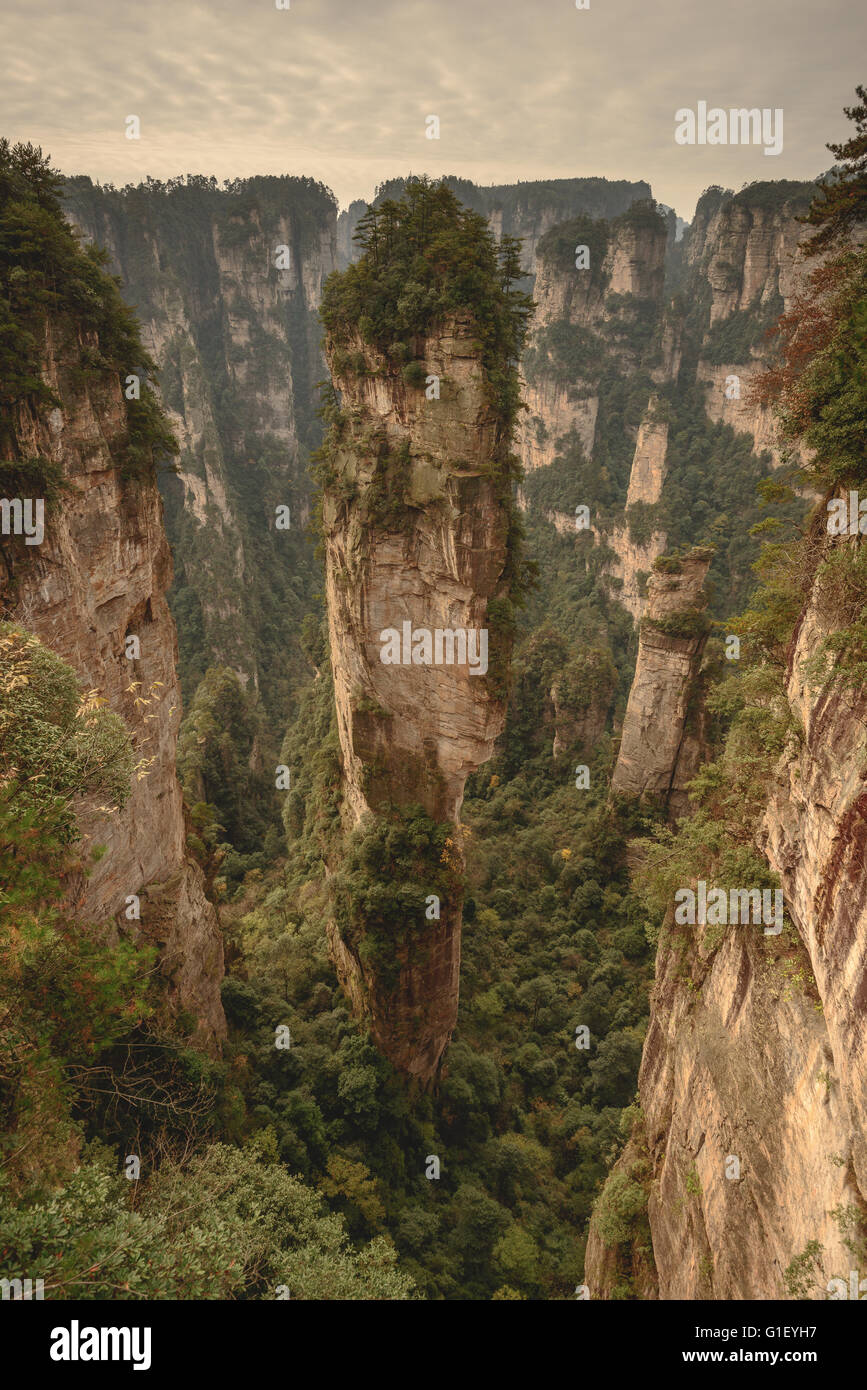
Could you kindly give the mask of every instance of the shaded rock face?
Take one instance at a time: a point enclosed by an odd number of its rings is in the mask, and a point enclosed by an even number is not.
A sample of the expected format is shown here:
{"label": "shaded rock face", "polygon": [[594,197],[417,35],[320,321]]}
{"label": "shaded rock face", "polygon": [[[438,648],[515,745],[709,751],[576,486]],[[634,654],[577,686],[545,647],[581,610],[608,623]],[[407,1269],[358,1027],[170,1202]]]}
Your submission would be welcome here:
{"label": "shaded rock face", "polygon": [[677,775],[692,686],[698,673],[705,635],[676,635],[682,618],[699,613],[706,601],[702,590],[711,559],[708,551],[698,551],[680,561],[679,573],[653,573],[647,582],[648,602],[640,634],[636,668],[625,715],[620,749],[612,780],[612,790],[629,796],[654,798],[666,805],[674,791],[683,790]]}
{"label": "shaded rock face", "polygon": [[705,410],[710,419],[728,424],[738,432],[752,435],[756,453],[767,450],[771,453],[776,467],[781,463],[781,450],[775,418],[771,409],[753,400],[751,392],[757,377],[765,367],[762,362],[733,363],[714,365],[699,361],[698,376],[705,385],[706,393]]}
{"label": "shaded rock face", "polygon": [[[23,624],[73,667],[86,688],[96,690],[130,727],[138,755],[150,763],[146,777],[134,780],[128,805],[108,818],[92,805],[81,806],[79,821],[85,845],[107,847],[89,876],[69,886],[80,917],[97,920],[123,914],[128,894],[141,896],[141,930],[160,947],[163,973],[170,978],[169,1005],[196,1014],[199,1041],[212,1049],[226,1032],[219,987],[223,972],[223,950],[215,910],[205,896],[200,868],[186,859],[181,790],[175,774],[175,749],[180,716],[175,628],[164,596],[173,571],[156,485],[122,483],[114,456],[126,440],[126,417],[119,379],[108,385],[81,384],[81,349],[97,349],[96,341],[72,341],[49,324],[43,356],[43,377],[62,402],[61,408],[18,408],[13,421],[9,456],[49,458],[60,464],[72,490],[46,518],[44,542],[36,547],[3,537],[4,570],[0,573],[0,597],[5,614]],[[160,916],[148,912],[148,887],[161,884]],[[126,637],[138,636],[141,656],[133,661],[126,657]]]}
{"label": "shaded rock face", "polygon": [[560,688],[555,684],[550,693],[553,714],[554,734],[552,753],[554,758],[574,746],[588,753],[592,751],[605,729],[611,702],[611,692],[604,692],[581,710],[576,710],[563,700]]}
{"label": "shaded rock face", "polygon": [[737,432],[752,435],[754,453],[770,452],[774,468],[790,462],[800,467],[808,464],[812,452],[801,444],[791,445],[781,439],[777,423],[771,407],[761,404],[754,394],[758,378],[766,368],[767,362],[760,356],[749,361],[719,365],[698,361],[697,377],[705,386],[705,411],[712,422],[722,421]]}
{"label": "shaded rock face", "polygon": [[523,382],[522,393],[531,413],[522,423],[520,431],[520,446],[523,464],[527,471],[551,465],[561,446],[557,443],[574,431],[584,453],[588,456],[593,452],[599,403],[598,395],[576,396],[570,387],[545,377],[531,384]]}
{"label": "shaded rock face", "polygon": [[[797,220],[809,204],[809,185],[790,185],[790,197],[785,194],[786,185],[780,185],[780,192],[769,204],[750,200],[749,191],[727,199],[714,209],[700,205],[686,241],[686,259],[692,274],[692,283],[709,301],[708,329],[719,331],[736,313],[755,319],[755,330],[744,339],[741,351],[722,362],[719,355],[697,363],[696,378],[705,385],[705,409],[710,419],[731,425],[737,432],[752,435],[756,452],[770,451],[775,468],[783,462],[783,448],[772,411],[754,398],[753,389],[757,376],[763,371],[774,346],[766,334],[779,313],[789,312],[816,261],[805,261],[800,251],[811,230]],[[796,463],[806,463],[809,452],[800,447],[794,451]],[[711,331],[704,338],[705,352],[714,339]]]}
{"label": "shaded rock face", "polygon": [[[717,942],[700,927],[676,927],[670,919],[661,935],[650,1025],[640,1071],[641,1139],[650,1161],[648,1210],[660,1298],[771,1299],[785,1295],[784,1272],[813,1240],[821,1244],[806,1296],[826,1299],[831,1278],[847,1278],[859,1259],[844,1243],[854,1232],[838,1219],[844,1210],[864,1213],[867,1195],[867,1045],[864,1022],[867,999],[867,799],[865,791],[865,698],[862,691],[837,689],[808,665],[840,620],[828,609],[835,599],[814,589],[791,641],[786,691],[798,730],[775,768],[757,844],[781,882],[784,904],[794,929],[770,938],[757,926],[722,927]],[[591,1224],[586,1270],[592,1293],[604,1298],[616,1282],[610,1253]],[[862,544],[860,538],[825,538],[825,548]],[[740,1160],[740,1178],[726,1177],[726,1160],[733,1155]]]}
{"label": "shaded rock face", "polygon": [[[710,952],[701,949],[702,927],[668,927],[660,941],[650,1023],[639,1080],[644,1145],[649,1159],[648,1210],[660,1299],[773,1299],[785,1296],[784,1273],[813,1239],[825,1247],[816,1276],[822,1291],[830,1277],[847,1274],[852,1261],[831,1212],[859,1200],[851,1169],[851,1125],[841,1082],[815,996],[792,981],[804,964],[799,948],[763,937],[761,926],[730,926],[720,947]],[[591,1222],[585,1275],[593,1297],[608,1297],[615,1280],[599,1231]]]}
{"label": "shaded rock face", "polygon": [[[504,702],[477,661],[460,664],[384,664],[382,633],[412,631],[487,631],[490,666],[507,661],[506,639],[488,622],[488,602],[504,591],[509,519],[500,488],[490,475],[490,462],[499,440],[499,426],[488,401],[471,323],[458,317],[417,345],[417,356],[441,381],[441,399],[427,400],[424,388],[408,387],[360,338],[350,345],[378,375],[340,375],[329,345],[326,350],[349,423],[333,461],[335,478],[325,489],[323,509],[328,617],[346,812],[350,826],[380,807],[421,805],[434,820],[458,822],[466,777],[490,757],[504,722]],[[340,978],[356,1009],[369,1016],[375,1042],[397,1067],[425,1084],[435,1072],[456,1020],[460,953],[461,902],[442,903],[440,921],[428,923],[421,946],[404,948],[397,986],[384,988],[374,966],[330,932]],[[398,457],[385,485],[394,510],[382,509],[384,473]]]}
{"label": "shaded rock face", "polygon": [[613,553],[615,558],[607,565],[606,572],[615,581],[611,586],[612,595],[631,615],[635,622],[639,622],[647,603],[647,592],[642,587],[641,576],[649,576],[655,560],[664,552],[666,545],[666,535],[659,531],[653,531],[645,541],[635,541],[630,534],[628,521],[616,524],[607,532],[593,532],[596,542],[605,546]]}
{"label": "shaded rock face", "polygon": [[[628,296],[641,305],[654,305],[661,313],[665,266],[666,226],[660,217],[657,224],[634,226],[626,219],[613,221],[602,267],[589,270],[565,268],[551,257],[540,258],[534,292],[536,305],[530,342],[531,350],[544,340],[544,330],[563,322],[592,332],[621,371],[633,370],[637,364],[620,330],[618,310],[611,307],[609,296]],[[550,465],[561,451],[567,438],[573,430],[588,458],[594,447],[599,400],[592,371],[587,377],[572,376],[565,381],[555,363],[538,362],[523,384],[522,394],[527,406],[517,441],[524,467],[529,471]],[[676,347],[670,332],[664,361],[671,367]]]}
{"label": "shaded rock face", "polygon": [[613,312],[606,302],[610,294],[630,295],[639,300],[660,302],[663,291],[667,233],[664,221],[658,217],[658,226],[648,223],[637,228],[626,219],[616,219],[610,225],[610,235],[601,268],[591,265],[588,269],[564,268],[549,256],[540,261],[534,292],[537,306],[532,327],[537,330],[563,320],[588,327],[601,326],[611,321]]}
{"label": "shaded rock face", "polygon": [[[200,676],[207,664],[226,664],[255,689],[274,720],[283,720],[287,682],[307,672],[294,638],[302,613],[290,580],[304,583],[311,568],[303,533],[310,511],[309,453],[321,440],[315,387],[324,375],[318,316],[323,281],[337,264],[336,206],[326,190],[305,187],[310,181],[273,179],[238,194],[209,187],[181,189],[173,195],[142,189],[126,197],[76,180],[66,187],[67,214],[86,239],[106,248],[142,323],[142,342],[158,364],[161,396],[180,446],[179,473],[163,483],[167,527],[178,574],[172,601],[180,619],[185,660]],[[292,520],[288,531],[275,531],[275,508],[289,505]]]}
{"label": "shaded rock face", "polygon": [[[668,473],[669,431],[655,397],[683,395],[695,380],[704,386],[706,415],[752,437],[755,453],[769,452],[773,464],[809,461],[803,450],[790,451],[780,440],[772,412],[754,399],[753,388],[773,346],[766,336],[777,315],[790,308],[810,267],[798,256],[805,229],[797,220],[809,203],[810,185],[783,184],[733,194],[704,195],[686,235],[682,264],[679,255],[669,262],[666,282],[665,240],[658,230],[626,218],[613,221],[601,278],[582,274],[552,254],[541,256],[534,294],[537,306],[525,365],[527,411],[518,434],[522,461],[528,473],[560,462],[556,485],[563,491],[563,460],[576,443],[592,462],[607,467],[612,431],[624,431],[633,450],[632,466],[621,504],[609,509],[604,526],[593,520],[594,539],[613,553],[606,566],[612,595],[638,621],[644,610],[643,578],[667,546],[664,528],[642,524],[637,542],[630,533],[627,512],[638,502],[650,507],[663,500]],[[637,433],[606,411],[605,382],[612,366],[638,390],[650,386],[651,398]],[[635,333],[620,320],[616,295],[641,306],[641,327]],[[571,341],[572,357],[559,360],[550,330],[564,338],[564,324],[581,330]],[[539,510],[563,532],[571,531],[566,513],[543,506]]]}
{"label": "shaded rock face", "polygon": [[713,211],[704,211],[700,204],[687,239],[686,256],[688,265],[700,268],[709,285],[711,298],[710,321],[711,326],[735,313],[769,303],[779,296],[788,307],[798,282],[798,250],[809,231],[795,220],[810,200],[801,192],[794,192],[791,198],[775,199],[771,206],[750,200],[746,194],[725,200]]}

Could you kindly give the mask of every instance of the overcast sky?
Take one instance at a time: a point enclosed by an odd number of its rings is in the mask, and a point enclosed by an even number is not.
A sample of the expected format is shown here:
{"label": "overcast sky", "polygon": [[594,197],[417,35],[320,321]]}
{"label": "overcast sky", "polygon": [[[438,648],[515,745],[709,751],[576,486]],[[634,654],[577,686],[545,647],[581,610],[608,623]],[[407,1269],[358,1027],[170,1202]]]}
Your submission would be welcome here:
{"label": "overcast sky", "polygon": [[[867,7],[859,0],[590,0],[589,10],[576,10],[575,0],[294,0],[288,10],[276,10],[276,0],[0,0],[3,39],[0,134],[40,144],[62,170],[117,184],[190,172],[230,177],[277,172],[312,176],[331,186],[342,207],[355,197],[370,197],[380,180],[409,172],[454,173],[485,184],[554,177],[595,176],[649,180],[655,196],[689,219],[700,191],[713,182],[736,188],[753,179],[811,177],[831,164],[824,142],[846,136],[842,106],[853,104],[855,82],[866,81]],[[703,101],[710,106],[784,109],[784,149],[776,158],[753,146],[684,146],[674,143],[675,111]],[[141,118],[141,140],[125,138],[128,115]],[[425,120],[439,116],[440,140],[425,138]]]}

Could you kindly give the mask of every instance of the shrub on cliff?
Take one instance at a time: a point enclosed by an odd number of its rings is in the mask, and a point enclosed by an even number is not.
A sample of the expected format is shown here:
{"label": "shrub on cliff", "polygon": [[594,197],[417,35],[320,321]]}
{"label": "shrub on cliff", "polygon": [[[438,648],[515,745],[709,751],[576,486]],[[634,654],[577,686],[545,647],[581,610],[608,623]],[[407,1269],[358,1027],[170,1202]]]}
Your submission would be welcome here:
{"label": "shrub on cliff", "polygon": [[646,1233],[647,1194],[643,1186],[623,1171],[617,1171],[608,1179],[594,1212],[593,1220],[602,1243],[609,1248],[614,1248]]}
{"label": "shrub on cliff", "polygon": [[5,804],[18,810],[31,809],[54,822],[67,840],[76,837],[72,797],[103,797],[122,805],[128,798],[135,761],[130,735],[122,719],[107,708],[96,692],[82,692],[73,669],[34,635],[11,623],[0,624],[0,786]]}
{"label": "shrub on cliff", "polygon": [[334,272],[325,283],[320,315],[334,345],[346,345],[354,334],[399,362],[407,356],[402,350],[453,314],[470,314],[473,332],[480,344],[482,359],[507,424],[511,424],[518,407],[517,382],[513,368],[520,356],[533,302],[515,286],[522,277],[519,241],[505,236],[498,245],[483,216],[462,206],[444,182],[433,184],[426,178],[410,181],[399,200],[388,199],[367,209],[354,234],[362,256],[342,273]]}

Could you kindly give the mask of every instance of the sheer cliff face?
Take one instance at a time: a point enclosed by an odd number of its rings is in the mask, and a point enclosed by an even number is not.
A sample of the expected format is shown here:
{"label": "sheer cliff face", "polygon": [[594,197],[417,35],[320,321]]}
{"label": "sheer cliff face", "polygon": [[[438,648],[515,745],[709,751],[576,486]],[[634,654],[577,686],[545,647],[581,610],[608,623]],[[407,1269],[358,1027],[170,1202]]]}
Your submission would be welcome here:
{"label": "sheer cliff face", "polygon": [[[779,874],[787,907],[806,949],[822,1003],[822,1015],[837,1093],[843,1110],[839,1149],[846,1154],[863,1200],[867,1198],[867,1050],[864,1039],[864,1017],[867,1006],[867,798],[864,769],[866,696],[862,690],[812,684],[809,663],[837,624],[830,609],[836,597],[815,592],[792,639],[787,696],[804,738],[781,762],[769,799],[760,841],[770,867]],[[861,545],[861,537],[826,541],[828,549]]]}
{"label": "sheer cliff face", "polygon": [[[425,389],[410,387],[360,338],[349,346],[376,375],[340,373],[332,350],[326,350],[348,422],[332,461],[335,474],[325,491],[323,511],[329,624],[346,807],[352,824],[386,806],[421,806],[437,822],[458,820],[466,776],[489,758],[504,721],[504,703],[484,669],[507,661],[506,640],[488,620],[488,602],[504,590],[509,517],[489,467],[500,430],[487,396],[471,322],[457,317],[416,345],[417,355],[441,382],[441,399],[427,400]],[[442,902],[440,920],[430,922],[420,943],[402,948],[396,987],[384,987],[374,966],[332,932],[332,945],[341,979],[357,1007],[368,1014],[376,1043],[397,1067],[425,1083],[433,1075],[456,1020],[462,903]],[[449,665],[445,646],[439,663],[420,648],[412,660],[410,633],[487,633],[487,657]],[[387,664],[383,660],[389,630],[408,646]]]}
{"label": "sheer cliff face", "polygon": [[[860,1201],[852,1170],[853,1126],[846,1091],[815,990],[803,986],[810,965],[797,942],[762,936],[762,926],[730,926],[716,951],[704,947],[702,927],[666,927],[660,939],[651,1018],[639,1079],[642,1119],[632,1152],[622,1158],[617,1171],[628,1173],[638,1147],[644,1162],[655,1276],[648,1276],[643,1295],[665,1299],[776,1299],[785,1295],[784,1272],[814,1239],[825,1248],[816,1274],[822,1290],[830,1277],[847,1277],[852,1261],[832,1212]],[[617,1282],[612,1259],[591,1220],[586,1277],[593,1297],[607,1297]]]}
{"label": "sheer cliff face", "polygon": [[[628,511],[639,503],[650,507],[663,500],[669,469],[669,429],[656,396],[682,397],[695,380],[703,387],[706,417],[752,437],[755,453],[767,451],[778,466],[784,453],[771,411],[754,399],[752,388],[768,357],[767,332],[779,314],[791,307],[806,272],[798,252],[806,230],[797,220],[809,204],[811,184],[758,184],[735,196],[711,191],[701,199],[683,246],[666,267],[665,222],[627,216],[609,222],[601,276],[578,270],[564,254],[566,227],[559,248],[551,237],[542,243],[534,295],[537,305],[525,366],[527,412],[518,438],[523,464],[529,474],[571,457],[576,440],[583,455],[610,470],[612,440],[623,436],[632,454],[631,473],[616,480],[623,504],[609,508],[606,522],[591,521],[595,539],[613,553],[607,567],[613,595],[638,622],[645,608],[641,580],[668,545],[664,526],[629,527]],[[606,407],[605,389],[614,374],[636,394],[648,390],[648,406],[638,428],[624,421],[622,397],[615,412]],[[568,514],[542,509],[560,530],[575,531]],[[668,300],[675,287],[685,303]]]}
{"label": "sheer cliff face", "polygon": [[[336,265],[336,208],[330,194],[306,180],[263,180],[226,192],[207,184],[161,192],[159,186],[118,194],[75,179],[66,189],[67,210],[87,239],[105,247],[142,322],[144,343],[157,362],[163,400],[180,445],[179,473],[165,484],[166,519],[178,576],[172,600],[181,623],[185,660],[194,680],[213,661],[231,666],[257,689],[272,715],[283,718],[288,685],[304,668],[293,636],[303,613],[296,588],[314,583],[303,531],[309,515],[308,455],[319,442],[315,385],[324,376],[317,311],[324,279]],[[274,529],[277,505],[290,508],[289,531]],[[266,623],[283,630],[267,651],[263,631]]]}
{"label": "sheer cliff face", "polygon": [[[608,224],[601,263],[585,270],[564,259],[565,229],[560,244],[543,243],[534,295],[537,305],[525,368],[524,397],[528,407],[517,441],[527,473],[546,468],[570,453],[577,443],[584,458],[596,457],[613,436],[625,433],[634,458],[628,480],[624,480],[623,513],[638,502],[651,506],[659,501],[666,474],[668,428],[654,389],[671,381],[680,369],[681,321],[665,311],[664,288],[667,224],[660,216],[646,215],[618,217]],[[626,515],[616,511],[603,523],[591,516],[593,538],[610,552],[604,572],[612,578],[611,592],[637,622],[645,606],[641,580],[667,545],[665,535],[657,526],[632,536]],[[601,379],[633,382],[636,394],[647,390],[647,410],[638,428],[628,427],[622,417],[622,399],[606,405]],[[574,518],[545,510],[548,517],[563,532],[576,534]],[[579,245],[588,232],[576,232],[572,240]]]}
{"label": "sheer cliff face", "polygon": [[[75,340],[49,323],[43,352],[42,375],[63,404],[53,408],[18,407],[12,423],[8,457],[47,458],[61,465],[70,490],[46,516],[44,542],[30,547],[18,539],[2,540],[5,567],[0,579],[2,607],[73,666],[85,687],[97,691],[131,728],[138,757],[147,762],[147,775],[133,781],[131,798],[124,809],[108,816],[92,805],[82,806],[79,819],[86,847],[106,846],[90,874],[69,887],[76,910],[84,919],[98,920],[117,915],[122,924],[129,894],[141,898],[141,932],[158,944],[171,1007],[197,1016],[199,1042],[212,1047],[226,1031],[218,986],[223,972],[223,950],[214,909],[206,898],[199,868],[185,859],[181,791],[175,775],[175,745],[180,718],[176,633],[164,595],[171,578],[171,558],[163,527],[162,504],[155,485],[122,483],[116,459],[126,440],[126,415],[118,377],[108,385],[88,383],[82,372],[82,350],[97,350],[96,340]],[[127,659],[127,637],[139,638],[140,656]]]}
{"label": "sheer cliff face", "polygon": [[[809,1271],[810,1297],[826,1298],[830,1278],[848,1278],[859,1259],[845,1243],[855,1234],[844,1213],[864,1213],[867,1194],[867,1063],[863,1026],[867,972],[867,801],[864,789],[864,731],[867,703],[861,691],[841,689],[818,677],[810,662],[838,623],[830,609],[836,598],[814,589],[790,644],[787,690],[796,730],[771,782],[757,844],[781,883],[786,912],[793,925],[775,936],[752,924],[716,929],[676,926],[671,915],[661,934],[651,1019],[639,1078],[642,1117],[618,1171],[642,1164],[658,1285],[646,1271],[645,1296],[668,1298],[771,1299],[785,1295],[785,1270],[814,1241],[822,1247]],[[592,1222],[586,1269],[593,1294],[606,1297],[617,1280],[614,1258]],[[860,544],[860,538],[825,539],[825,547]]]}
{"label": "sheer cliff face", "polygon": [[[730,196],[717,205],[710,194],[701,199],[687,236],[685,253],[689,285],[708,304],[708,324],[700,349],[697,377],[704,384],[708,417],[731,425],[738,432],[753,435],[755,451],[769,450],[776,466],[783,460],[773,413],[753,398],[751,387],[764,367],[768,349],[766,333],[780,313],[789,311],[809,269],[799,254],[809,231],[797,220],[809,205],[811,185],[781,182]],[[739,316],[741,331],[732,333],[735,316]]]}
{"label": "sheer cliff face", "polygon": [[680,813],[685,809],[685,784],[695,772],[692,740],[685,736],[690,699],[698,673],[706,636],[700,617],[706,602],[703,587],[711,559],[710,551],[698,550],[679,561],[677,572],[654,572],[647,581],[648,602],[640,633],[638,657],[623,726],[620,749],[612,780],[612,790],[629,796],[648,797]]}
{"label": "sheer cliff face", "polygon": [[[809,185],[781,182],[723,199],[715,208],[711,199],[701,199],[685,245],[687,264],[699,270],[710,288],[710,327],[738,312],[773,303],[778,298],[788,305],[795,291],[799,275],[797,261],[798,249],[808,230],[795,220],[809,206]],[[761,188],[772,191],[763,199]]]}
{"label": "sheer cliff face", "polygon": [[[624,217],[610,223],[608,242],[601,267],[593,265],[581,270],[551,251],[540,255],[534,293],[536,308],[528,362],[535,357],[523,389],[527,412],[518,441],[524,467],[529,471],[552,463],[573,430],[586,456],[591,456],[595,440],[599,401],[595,383],[602,366],[600,355],[608,356],[621,373],[633,372],[638,364],[623,331],[623,310],[610,296],[628,296],[641,312],[661,315],[667,231],[662,218],[646,219],[637,225]],[[588,354],[584,373],[560,363],[549,336],[563,325],[586,331],[598,345]]]}

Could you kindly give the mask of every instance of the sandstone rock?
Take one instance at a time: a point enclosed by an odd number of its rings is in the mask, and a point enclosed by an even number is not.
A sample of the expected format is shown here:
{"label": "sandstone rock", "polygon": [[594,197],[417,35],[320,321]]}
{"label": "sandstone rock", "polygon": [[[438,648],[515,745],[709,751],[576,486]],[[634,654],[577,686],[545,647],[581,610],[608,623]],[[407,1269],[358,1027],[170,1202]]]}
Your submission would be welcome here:
{"label": "sandstone rock", "polygon": [[706,604],[703,588],[712,552],[697,549],[682,559],[676,572],[653,572],[648,581],[648,603],[640,634],[637,664],[624,720],[621,744],[612,780],[612,790],[634,797],[649,796],[666,804],[675,786],[675,779],[687,716],[691,685],[697,674],[706,634],[692,619]]}
{"label": "sandstone rock", "polygon": [[[441,399],[427,401],[424,388],[408,387],[375,351],[358,339],[349,348],[366,359],[366,373],[340,373],[332,346],[326,345],[335,384],[352,425],[334,460],[335,484],[326,489],[323,508],[328,616],[346,811],[351,825],[383,805],[421,805],[435,821],[458,821],[466,776],[490,757],[504,721],[504,702],[488,677],[472,674],[469,665],[383,664],[381,633],[389,629],[489,629],[490,661],[508,661],[508,638],[489,623],[488,601],[505,591],[508,516],[489,464],[499,441],[499,426],[487,394],[471,323],[460,315],[417,345],[417,356],[441,382]],[[402,947],[396,988],[383,988],[374,966],[329,929],[332,949],[342,983],[357,1011],[367,1014],[376,1043],[397,1067],[425,1084],[433,1077],[456,1020],[460,953],[461,903],[443,904],[441,920],[427,924],[422,945]],[[382,450],[404,452],[388,483],[393,512],[376,513]]]}
{"label": "sandstone rock", "polygon": [[[73,341],[49,323],[44,349],[42,373],[63,404],[49,413],[20,406],[13,421],[14,445],[20,457],[47,457],[60,464],[73,490],[47,519],[44,543],[33,548],[16,542],[6,550],[7,565],[0,592],[7,614],[27,627],[74,668],[86,688],[96,690],[130,727],[138,755],[151,762],[146,776],[134,780],[126,807],[107,817],[92,805],[81,805],[79,821],[85,845],[106,847],[86,880],[69,885],[82,917],[99,920],[121,913],[128,895],[141,895],[149,883],[176,879],[175,905],[159,929],[142,906],[142,929],[176,960],[170,1005],[196,1014],[200,1041],[213,1048],[226,1031],[218,987],[222,976],[222,945],[215,910],[205,897],[200,869],[186,858],[181,790],[175,773],[175,749],[180,717],[176,632],[165,598],[173,566],[162,522],[162,504],[155,483],[124,483],[115,457],[126,439],[126,418],[119,379],[108,385],[81,384],[78,368],[82,348],[96,344]],[[140,659],[127,659],[124,641],[129,634],[140,638]]]}

